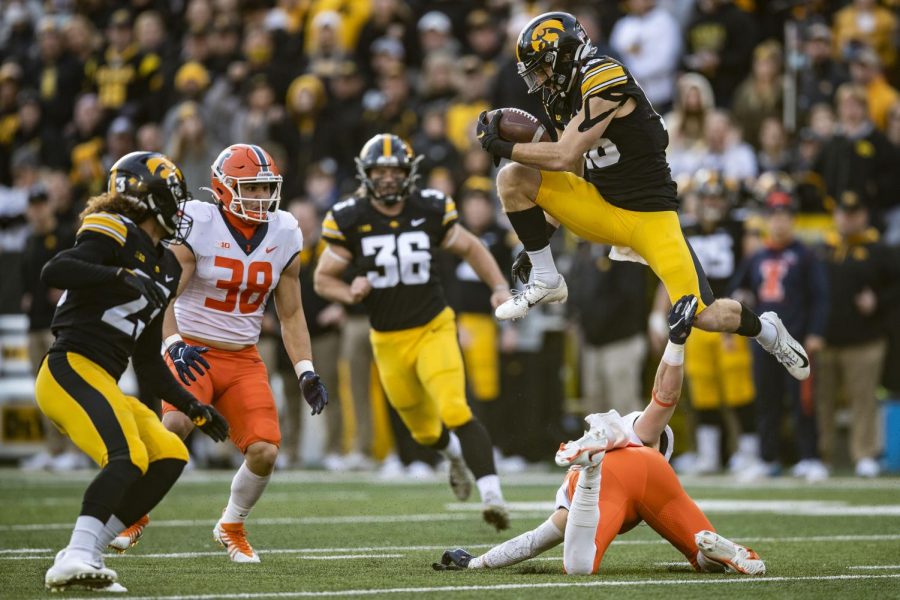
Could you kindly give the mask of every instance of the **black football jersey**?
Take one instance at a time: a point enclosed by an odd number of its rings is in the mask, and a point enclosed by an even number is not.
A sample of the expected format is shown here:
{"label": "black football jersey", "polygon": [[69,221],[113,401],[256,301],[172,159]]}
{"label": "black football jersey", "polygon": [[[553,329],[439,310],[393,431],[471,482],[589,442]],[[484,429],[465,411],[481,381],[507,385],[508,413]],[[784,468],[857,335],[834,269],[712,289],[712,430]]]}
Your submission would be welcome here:
{"label": "black football jersey", "polygon": [[406,201],[401,213],[393,218],[377,211],[366,198],[352,198],[336,204],[324,219],[322,235],[327,242],[347,248],[353,255],[353,267],[368,278],[373,288],[364,301],[369,315],[372,328],[378,331],[393,331],[425,325],[447,306],[435,263],[435,255],[447,232],[458,220],[454,201],[437,190],[425,189],[413,192]]}
{"label": "black football jersey", "polygon": [[[81,354],[100,365],[117,380],[123,373],[137,341],[147,326],[161,327],[162,309],[150,307],[148,299],[123,282],[115,281],[107,285],[65,291],[58,304],[50,327],[56,337],[50,351],[69,351]],[[86,217],[76,236],[76,246],[88,239],[99,240],[109,249],[102,264],[141,272],[153,279],[170,299],[176,293],[181,273],[181,268],[174,254],[161,244],[155,245],[149,235],[124,216],[112,213],[95,213]]]}
{"label": "black football jersey", "polygon": [[713,292],[716,297],[725,297],[730,283],[743,257],[744,222],[730,215],[711,229],[705,229],[698,223],[691,221],[683,223],[684,234],[699,261]]}
{"label": "black football jersey", "polygon": [[[616,206],[634,211],[676,210],[678,206],[676,189],[665,154],[669,139],[663,120],[655,111],[638,83],[622,64],[606,56],[589,58],[580,66],[567,98],[563,98],[545,109],[558,128],[564,128],[574,116],[583,110],[589,110],[587,100],[594,96],[613,99],[633,98],[638,105],[628,116],[612,119],[598,145],[585,155],[585,178],[593,184],[607,201]],[[593,119],[602,120],[602,116],[588,113],[586,125]]]}

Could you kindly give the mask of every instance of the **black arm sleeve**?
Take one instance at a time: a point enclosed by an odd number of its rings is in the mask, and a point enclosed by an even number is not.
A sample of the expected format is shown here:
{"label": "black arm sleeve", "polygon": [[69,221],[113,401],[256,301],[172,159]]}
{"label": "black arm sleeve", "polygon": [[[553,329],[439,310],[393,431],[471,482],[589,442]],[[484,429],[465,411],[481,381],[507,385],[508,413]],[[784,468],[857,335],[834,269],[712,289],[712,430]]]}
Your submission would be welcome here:
{"label": "black arm sleeve", "polygon": [[80,289],[110,283],[116,279],[119,268],[107,264],[115,259],[118,246],[112,239],[96,236],[83,234],[75,247],[61,252],[51,259],[42,269],[41,280],[50,287],[61,289]]}
{"label": "black arm sleeve", "polygon": [[182,412],[186,413],[192,403],[196,402],[196,398],[181,386],[172,374],[161,355],[163,313],[159,314],[145,329],[143,333],[137,341],[132,359],[135,372],[142,389],[147,390],[173,405]]}

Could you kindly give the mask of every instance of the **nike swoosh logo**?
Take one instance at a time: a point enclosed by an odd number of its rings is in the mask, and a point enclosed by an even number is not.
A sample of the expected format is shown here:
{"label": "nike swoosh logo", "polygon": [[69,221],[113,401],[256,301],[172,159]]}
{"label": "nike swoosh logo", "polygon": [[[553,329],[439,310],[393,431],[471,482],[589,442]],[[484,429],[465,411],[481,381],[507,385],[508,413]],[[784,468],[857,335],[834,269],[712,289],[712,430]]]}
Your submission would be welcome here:
{"label": "nike swoosh logo", "polygon": [[168,283],[174,280],[174,276],[168,276],[169,275],[165,276],[165,278],[166,283]]}
{"label": "nike swoosh logo", "polygon": [[270,253],[276,249],[277,249],[277,245],[276,247],[266,248],[265,251],[266,253]]}
{"label": "nike swoosh logo", "polygon": [[481,139],[484,137],[485,133],[485,132],[482,131],[477,134],[477,139]]}
{"label": "nike swoosh logo", "polygon": [[418,219],[414,219],[410,222],[413,227],[416,227],[424,223],[426,220],[425,218],[422,218]]}
{"label": "nike swoosh logo", "polygon": [[797,350],[796,348],[789,344],[787,344],[790,349],[799,357],[802,363],[801,368],[806,368],[809,364],[808,359],[804,355],[804,353]]}

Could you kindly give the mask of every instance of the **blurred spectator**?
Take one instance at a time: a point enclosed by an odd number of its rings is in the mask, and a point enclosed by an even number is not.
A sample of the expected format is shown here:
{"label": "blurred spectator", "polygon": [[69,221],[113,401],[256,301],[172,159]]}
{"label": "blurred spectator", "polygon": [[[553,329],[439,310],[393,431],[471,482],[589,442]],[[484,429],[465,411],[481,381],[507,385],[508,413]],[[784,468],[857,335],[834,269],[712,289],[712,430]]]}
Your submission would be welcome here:
{"label": "blurred spectator", "polygon": [[154,123],[148,123],[140,127],[136,133],[136,150],[143,151],[164,153],[164,138],[161,127]]}
{"label": "blurred spectator", "polygon": [[403,45],[400,41],[390,37],[383,37],[375,40],[372,44],[369,51],[370,57],[368,64],[372,79],[372,83],[376,82],[383,76],[388,73],[405,69],[405,51]]}
{"label": "blurred spectator", "polygon": [[793,154],[790,150],[788,137],[781,119],[776,117],[767,117],[761,122],[759,130],[759,150],[757,154],[758,171],[762,173],[774,171],[781,171],[788,172],[792,171],[795,163]]}
{"label": "blurred spectator", "polygon": [[[469,264],[457,257],[447,255],[449,272],[441,278],[447,289],[447,301],[456,313],[459,339],[465,365],[467,385],[473,408],[490,433],[492,441],[503,435],[501,429],[507,426],[509,416],[500,401],[499,330],[490,302],[493,291],[483,283]],[[462,222],[490,251],[503,273],[508,273],[512,263],[512,250],[510,232],[497,224],[492,181],[486,178],[470,178],[463,186],[458,202]]]}
{"label": "blurred spectator", "polygon": [[211,166],[217,157],[219,149],[214,140],[208,131],[198,106],[190,101],[179,105],[179,113],[174,130],[165,147],[165,154],[173,160],[181,169],[189,189],[195,198],[203,197],[200,187],[208,187],[210,183]]}
{"label": "blurred spectator", "polygon": [[311,38],[307,44],[307,53],[309,57],[309,67],[311,72],[321,78],[328,78],[333,76],[337,71],[340,65],[347,57],[342,41],[341,30],[343,22],[341,15],[333,11],[324,11],[317,14],[312,21]]}
{"label": "blurred spectator", "polygon": [[736,91],[732,109],[733,120],[740,125],[743,139],[757,150],[760,146],[759,135],[763,120],[767,118],[781,118],[783,110],[782,101],[782,64],[783,60],[780,43],[768,41],[757,46],[754,51],[751,75],[743,81]]}
{"label": "blurred spectator", "polygon": [[40,3],[33,0],[11,0],[4,3],[0,28],[0,55],[18,62],[22,64],[28,57],[32,40],[33,28],[41,13]]}
{"label": "blurred spectator", "polygon": [[610,36],[610,44],[622,58],[625,65],[636,79],[641,82],[641,86],[657,112],[664,114],[671,108],[674,94],[675,72],[679,61],[682,41],[679,26],[672,14],[657,5],[656,0],[628,0],[626,4],[628,8],[629,14],[617,21]]}
{"label": "blurred spectator", "polygon": [[[184,104],[196,105],[207,124],[211,124],[209,111],[204,108],[203,102],[206,92],[210,85],[210,78],[208,70],[199,62],[189,61],[182,65],[175,74],[174,79],[175,97],[172,102],[162,121],[163,135],[168,139],[173,133],[180,117],[181,109]],[[228,145],[228,140],[222,139],[222,145]]]}
{"label": "blurred spectator", "polygon": [[64,134],[64,141],[69,157],[71,173],[70,178],[77,191],[76,196],[86,198],[99,192],[105,188],[106,178],[100,159],[105,147],[102,120],[102,109],[96,94],[82,94],[75,103],[73,120]]}
{"label": "blurred spectator", "polygon": [[0,149],[5,160],[0,161],[0,185],[10,185],[12,181],[9,159],[12,153],[14,138],[19,125],[18,99],[22,78],[22,69],[16,62],[4,62],[0,68]]}
{"label": "blurred spectator", "polygon": [[364,81],[355,63],[349,60],[343,62],[335,76],[326,83],[331,97],[326,107],[323,119],[331,125],[331,144],[333,157],[337,163],[336,169],[338,178],[343,181],[352,181],[356,172],[354,158],[365,140],[364,126],[362,119],[363,108],[362,99],[364,88]]}
{"label": "blurred spectator", "polygon": [[717,110],[709,112],[705,120],[703,144],[698,144],[687,150],[672,152],[669,158],[673,178],[696,173],[701,169],[716,172],[721,172],[724,178],[734,181],[742,181],[754,178],[757,172],[756,160],[752,148],[741,140],[740,132],[734,127],[731,119],[727,112]]}
{"label": "blurred spectator", "polygon": [[260,145],[271,148],[280,155],[288,151],[296,140],[291,134],[292,128],[284,107],[279,101],[274,88],[266,77],[258,74],[248,83],[245,103],[245,107],[232,117],[230,138],[229,143],[244,143]]}
{"label": "blurred spectator", "polygon": [[368,19],[362,27],[356,45],[354,60],[365,72],[367,78],[374,80],[374,75],[371,71],[370,62],[370,52],[374,42],[380,38],[390,38],[401,42],[406,58],[414,55],[417,43],[412,10],[408,4],[400,0],[373,0],[371,13]]}
{"label": "blurred spectator", "polygon": [[707,116],[716,105],[711,86],[704,76],[694,73],[685,73],[678,78],[677,91],[672,112],[665,115],[664,119],[670,138],[668,153],[684,151],[692,148],[696,145],[702,144],[705,138],[705,126]]}
{"label": "blurred spectator", "polygon": [[107,132],[106,141],[106,149],[101,158],[101,165],[104,180],[112,165],[121,157],[135,150],[134,128],[132,123],[127,117],[121,116],[113,120]]}
{"label": "blurred spectator", "polygon": [[582,345],[579,369],[582,394],[581,411],[586,414],[616,410],[622,415],[642,409],[644,402],[641,379],[647,348],[645,333],[646,317],[646,268],[633,262],[614,261],[607,257],[610,247],[582,242],[576,251],[570,272],[570,295],[567,306],[578,328]]}
{"label": "blurred spectator", "polygon": [[377,90],[371,90],[365,95],[363,103],[364,110],[362,118],[364,132],[367,137],[381,133],[393,133],[404,139],[411,139],[416,130],[418,123],[415,100],[412,96],[408,75],[402,67],[396,66],[380,77]]}
{"label": "blurred spectator", "polygon": [[900,97],[900,93],[889,84],[884,77],[879,62],[879,58],[871,48],[864,46],[854,49],[850,54],[849,59],[851,80],[865,89],[868,102],[869,116],[874,125],[881,131],[885,130],[887,123],[887,113],[890,108]]}
{"label": "blurred spectator", "polygon": [[307,171],[305,184],[308,200],[316,206],[319,212],[323,214],[332,207],[337,200],[341,192],[339,188],[336,176],[337,172],[337,166],[334,160],[326,159],[310,165]]}
{"label": "blurred spectator", "polygon": [[492,73],[497,68],[493,61],[497,58],[501,51],[504,40],[503,34],[498,22],[485,10],[475,9],[469,13],[466,19],[466,42],[469,50],[490,66]]}
{"label": "blurred spectator", "polygon": [[317,158],[333,155],[331,148],[335,127],[321,117],[326,104],[326,90],[321,80],[314,75],[300,75],[291,84],[287,93],[286,106],[289,120],[294,124],[289,136],[295,138],[289,143],[290,152],[286,170],[293,175],[288,182],[288,193],[297,192],[305,179],[308,167]]}
{"label": "blurred spectator", "polygon": [[456,57],[443,52],[434,52],[425,58],[420,81],[419,94],[424,106],[429,107],[445,108],[445,104],[451,100],[456,93],[458,80]]}
{"label": "blurred spectator", "polygon": [[447,109],[446,116],[447,136],[459,151],[464,151],[476,142],[475,137],[475,123],[479,114],[490,107],[486,100],[487,88],[487,75],[483,64],[478,57],[470,55],[461,59],[456,81],[457,95]]}
{"label": "blurred spectator", "polygon": [[816,404],[819,418],[820,450],[824,459],[829,462],[834,460],[835,414],[839,392],[843,392],[851,411],[850,428],[850,452],[857,476],[872,477],[879,475],[880,439],[878,409],[875,393],[879,382],[886,349],[884,317],[887,309],[900,303],[900,257],[895,249],[881,244],[877,231],[869,227],[869,211],[858,195],[848,192],[839,197],[834,216],[837,232],[827,237],[824,250],[830,281],[829,314],[825,330],[825,347],[819,354],[817,369]]}
{"label": "blurred spectator", "polygon": [[729,0],[698,0],[695,13],[685,32],[685,54],[683,61],[688,70],[696,71],[704,75],[711,83],[718,107],[727,107],[731,105],[733,92],[749,69],[752,50],[756,42],[756,25],[749,15],[737,7]]}
{"label": "blurred spectator", "polygon": [[19,115],[18,124],[12,146],[14,152],[26,148],[37,157],[40,165],[56,168],[64,167],[68,162],[58,129],[44,119],[41,102],[37,94],[29,89],[19,94]]}
{"label": "blurred spectator", "polygon": [[[29,231],[26,215],[28,203],[28,191],[37,181],[37,161],[35,156],[28,152],[19,152],[12,159],[13,185],[10,187],[0,184],[0,260],[4,266],[4,270],[11,273],[21,273],[23,256]],[[24,290],[22,277],[0,277],[0,314],[19,314],[23,311],[21,304]]]}
{"label": "blurred spectator", "polygon": [[833,27],[835,52],[838,56],[845,51],[851,42],[856,42],[871,45],[886,69],[892,69],[896,61],[897,51],[898,19],[889,9],[879,6],[876,0],[854,0],[835,14]]}
{"label": "blurred spectator", "polygon": [[40,23],[37,36],[38,46],[38,54],[31,63],[27,71],[28,85],[39,91],[45,120],[59,132],[71,119],[73,106],[72,99],[81,91],[83,76],[83,65],[65,48],[63,34],[57,21],[47,16]]}
{"label": "blurred spectator", "polygon": [[423,157],[418,170],[424,178],[428,177],[432,170],[439,167],[449,169],[451,173],[458,173],[460,165],[459,153],[447,137],[447,130],[444,110],[436,107],[424,111],[421,128],[412,141],[412,146],[415,153]]}
{"label": "blurred spectator", "polygon": [[153,53],[146,54],[140,51],[134,40],[131,17],[126,9],[119,9],[110,16],[106,30],[107,46],[102,56],[95,62],[91,61],[86,66],[86,72],[93,87],[96,91],[107,120],[111,119],[120,111],[139,121],[159,120],[162,110],[161,94],[163,86],[163,75],[160,70],[161,58]]}
{"label": "blurred spectator", "polygon": [[[804,346],[817,369],[816,355],[823,347],[829,295],[825,267],[814,253],[794,237],[795,202],[786,191],[774,190],[766,198],[767,224],[766,245],[743,262],[731,285],[733,295],[753,306],[757,314],[772,310],[779,315],[788,331],[795,339],[804,340]],[[760,454],[763,464],[759,475],[771,475],[780,471],[782,419],[785,397],[790,401],[794,426],[793,435],[797,447],[798,461],[792,473],[811,482],[827,478],[828,472],[819,459],[813,386],[796,380],[784,371],[777,361],[757,344],[753,344],[753,374],[756,390],[755,405],[760,441]]]}
{"label": "blurred spectator", "polygon": [[[319,257],[326,247],[321,238],[321,219],[315,206],[307,201],[292,201],[286,208],[298,220],[303,237],[303,248],[300,255],[301,266],[300,278],[303,307],[309,329],[313,353],[319,363],[324,365],[317,371],[329,392],[329,411],[326,415],[326,456],[338,457],[344,454],[344,426],[338,374],[340,331],[346,317],[344,309],[341,305],[328,303],[314,292],[312,278]],[[301,395],[297,393],[294,369],[285,351],[279,350],[279,366],[284,382],[284,394],[287,406],[281,413],[283,436],[283,445],[289,466],[300,466],[299,436],[307,407]],[[353,466],[362,466],[362,460],[356,460]]]}
{"label": "blurred spectator", "polygon": [[421,50],[421,58],[423,59],[433,52],[442,51],[455,55],[459,53],[460,43],[452,36],[452,23],[449,17],[444,13],[436,10],[432,10],[421,17],[416,25],[419,36],[419,43]]}
{"label": "blurred spectator", "polygon": [[238,62],[241,58],[241,24],[239,18],[226,15],[218,15],[214,23],[210,43],[210,53],[208,61],[208,67],[215,76],[221,76],[225,74],[231,64]]}
{"label": "blurred spectator", "polygon": [[896,167],[894,151],[887,139],[874,127],[868,118],[866,93],[861,87],[851,84],[844,84],[837,91],[836,100],[839,123],[835,134],[823,147],[814,168],[823,178],[828,194],[838,202],[846,194],[850,194],[862,201],[871,212],[876,224],[880,222],[881,214],[900,202],[900,198],[891,193],[894,182]]}
{"label": "blurred spectator", "polygon": [[63,27],[66,48],[76,59],[80,65],[85,66],[90,62],[94,63],[100,42],[98,33],[93,23],[83,15],[75,14]]}
{"label": "blurred spectator", "polygon": [[840,62],[832,58],[831,45],[831,29],[823,23],[817,22],[808,26],[804,31],[803,52],[804,65],[797,73],[797,107],[801,116],[807,115],[813,106],[820,103],[831,104],[837,88],[848,80],[849,75],[845,66]]}
{"label": "blurred spectator", "polygon": [[[685,344],[685,375],[690,391],[691,405],[697,420],[696,437],[698,460],[684,469],[688,472],[699,473],[717,472],[720,468],[721,444],[723,425],[723,409],[730,409],[737,418],[739,432],[734,452],[729,461],[729,470],[743,477],[755,468],[759,458],[759,446],[753,402],[755,394],[751,370],[751,358],[748,338],[731,334],[708,332],[695,329]],[[736,186],[721,172],[700,170],[693,179],[691,192],[698,196],[696,218],[686,217],[683,226],[686,237],[709,282],[713,295],[723,298],[743,256],[744,234],[744,220],[732,209],[736,198]],[[656,313],[666,314],[668,307],[666,302],[655,306]]]}

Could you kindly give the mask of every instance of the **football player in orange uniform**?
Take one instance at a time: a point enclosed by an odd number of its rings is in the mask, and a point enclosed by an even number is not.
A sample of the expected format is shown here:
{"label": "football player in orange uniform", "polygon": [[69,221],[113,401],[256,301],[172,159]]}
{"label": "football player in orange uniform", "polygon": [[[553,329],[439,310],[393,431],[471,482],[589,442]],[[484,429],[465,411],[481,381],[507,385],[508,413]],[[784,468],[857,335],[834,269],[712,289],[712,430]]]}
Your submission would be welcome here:
{"label": "football player in orange uniform", "polygon": [[604,553],[614,538],[644,521],[680,551],[697,570],[709,572],[729,570],[744,574],[764,574],[765,565],[754,552],[717,534],[706,517],[686,493],[666,460],[671,453],[671,433],[666,424],[674,411],[680,394],[683,376],[684,343],[690,333],[698,304],[696,297],[686,296],[678,301],[669,316],[670,340],[658,369],[650,403],[639,416],[622,418],[615,411],[587,416],[589,431],[579,440],[562,445],[556,456],[557,465],[571,467],[556,495],[557,509],[550,518],[535,529],[501,544],[476,557],[461,549],[445,551],[440,562],[433,565],[436,570],[496,568],[511,565],[533,557],[559,544],[564,543],[564,567],[567,574],[597,574]]}
{"label": "football player in orange uniform", "polygon": [[[222,151],[212,166],[211,185],[215,203],[196,201],[186,203],[184,211],[195,224],[183,245],[172,248],[182,268],[176,303],[167,311],[163,327],[170,370],[205,404],[213,404],[232,424],[229,437],[246,458],[232,481],[230,498],[213,531],[214,538],[225,547],[232,562],[257,563],[260,559],[247,540],[243,523],[265,489],[274,467],[281,438],[275,403],[266,368],[256,348],[266,302],[273,295],[278,310],[284,346],[294,365],[301,393],[315,415],[321,413],[327,402],[327,393],[313,367],[310,339],[301,301],[299,274],[302,237],[295,217],[279,208],[282,178],[271,156],[257,145],[235,144]],[[194,424],[164,403],[163,425],[183,438],[193,430]],[[146,517],[115,540],[113,546],[122,550],[134,543],[146,522]]]}

